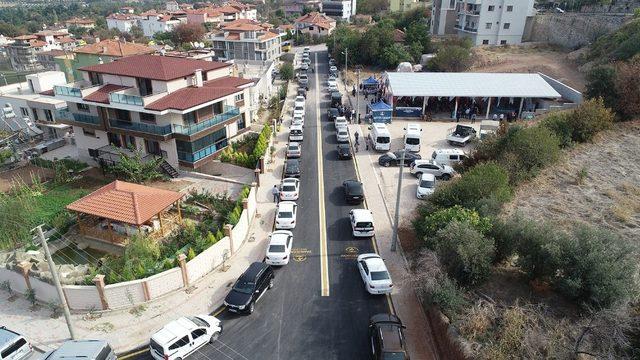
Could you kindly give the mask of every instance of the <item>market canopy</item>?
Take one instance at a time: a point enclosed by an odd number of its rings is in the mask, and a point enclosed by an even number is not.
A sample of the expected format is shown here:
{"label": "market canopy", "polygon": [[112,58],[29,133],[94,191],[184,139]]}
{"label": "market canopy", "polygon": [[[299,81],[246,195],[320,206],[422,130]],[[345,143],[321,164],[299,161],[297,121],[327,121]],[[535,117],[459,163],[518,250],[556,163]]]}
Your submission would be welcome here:
{"label": "market canopy", "polygon": [[384,101],[380,101],[373,104],[368,104],[368,107],[373,111],[390,111],[392,110],[392,106],[388,104],[387,105]]}
{"label": "market canopy", "polygon": [[394,96],[407,96],[412,97],[423,96],[430,97],[434,96],[441,97],[513,97],[536,98],[560,98],[561,96],[540,74],[520,73],[457,73],[435,72],[387,72],[386,76],[390,92]]}
{"label": "market canopy", "polygon": [[117,180],[70,204],[66,207],[68,210],[91,215],[134,225],[142,225],[167,208],[182,198],[184,194],[178,192],[150,187]]}
{"label": "market canopy", "polygon": [[362,81],[362,84],[365,85],[378,85],[379,82],[372,76],[370,76],[370,77]]}

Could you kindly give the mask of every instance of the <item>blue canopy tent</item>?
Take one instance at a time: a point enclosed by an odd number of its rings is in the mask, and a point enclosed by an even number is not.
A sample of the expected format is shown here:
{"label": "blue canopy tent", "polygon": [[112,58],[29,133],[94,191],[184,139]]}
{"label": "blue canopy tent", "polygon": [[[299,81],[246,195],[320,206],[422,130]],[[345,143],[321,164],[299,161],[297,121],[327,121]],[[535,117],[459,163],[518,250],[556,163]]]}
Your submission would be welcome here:
{"label": "blue canopy tent", "polygon": [[380,100],[379,102],[367,105],[367,110],[373,122],[378,123],[390,123],[392,118],[392,113],[393,109],[392,106]]}
{"label": "blue canopy tent", "polygon": [[370,76],[370,77],[362,81],[361,84],[363,93],[373,93],[377,92],[379,83],[373,76]]}

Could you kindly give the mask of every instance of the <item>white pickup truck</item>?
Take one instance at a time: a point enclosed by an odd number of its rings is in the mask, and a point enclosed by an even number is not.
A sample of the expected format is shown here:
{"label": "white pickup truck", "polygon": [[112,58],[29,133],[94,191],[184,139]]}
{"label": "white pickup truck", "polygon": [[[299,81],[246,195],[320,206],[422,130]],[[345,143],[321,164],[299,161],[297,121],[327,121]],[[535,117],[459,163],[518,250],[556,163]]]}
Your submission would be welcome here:
{"label": "white pickup truck", "polygon": [[473,127],[464,125],[456,125],[456,127],[449,129],[448,134],[446,138],[449,144],[459,146],[464,146],[470,142],[470,141],[476,137],[476,131]]}
{"label": "white pickup truck", "polygon": [[480,128],[479,135],[480,140],[486,139],[488,137],[496,134],[499,128],[500,124],[500,122],[496,120],[482,120],[480,124]]}

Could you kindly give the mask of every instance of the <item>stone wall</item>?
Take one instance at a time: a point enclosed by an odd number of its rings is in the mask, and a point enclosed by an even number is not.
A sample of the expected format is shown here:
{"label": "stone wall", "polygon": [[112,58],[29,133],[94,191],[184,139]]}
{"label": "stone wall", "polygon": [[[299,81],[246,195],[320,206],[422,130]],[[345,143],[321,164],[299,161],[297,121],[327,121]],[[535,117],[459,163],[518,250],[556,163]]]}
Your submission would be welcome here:
{"label": "stone wall", "polygon": [[591,43],[601,35],[615,31],[623,25],[631,16],[623,14],[591,13],[568,13],[560,14],[555,13],[551,14],[541,14],[534,17],[532,23],[523,36],[523,41],[538,42],[544,42],[560,46],[571,49],[575,49]]}

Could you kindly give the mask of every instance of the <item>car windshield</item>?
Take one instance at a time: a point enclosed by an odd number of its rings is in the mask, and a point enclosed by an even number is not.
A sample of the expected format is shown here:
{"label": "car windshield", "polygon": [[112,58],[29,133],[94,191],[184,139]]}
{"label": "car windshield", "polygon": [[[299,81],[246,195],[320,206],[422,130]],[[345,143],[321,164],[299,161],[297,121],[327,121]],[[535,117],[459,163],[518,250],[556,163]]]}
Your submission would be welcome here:
{"label": "car windshield", "polygon": [[247,294],[251,294],[253,291],[255,284],[256,283],[239,280],[238,280],[234,286],[233,289],[234,290],[241,293]]}
{"label": "car windshield", "polygon": [[187,317],[188,319],[198,326],[204,327],[208,327],[210,326],[207,322],[200,318],[196,317]]}
{"label": "car windshield", "polygon": [[269,248],[268,252],[273,253],[280,253],[285,252],[285,245],[270,245]]}
{"label": "car windshield", "polygon": [[385,144],[390,142],[390,138],[388,137],[382,136],[378,136],[376,140],[377,143]]}
{"label": "car windshield", "polygon": [[296,163],[291,163],[287,164],[286,170],[290,172],[293,172],[298,170],[298,164]]}
{"label": "car windshield", "polygon": [[387,271],[372,271],[371,274],[371,279],[375,281],[376,280],[384,280],[389,279],[389,275]]}
{"label": "car windshield", "polygon": [[283,212],[279,212],[278,214],[278,218],[286,218],[286,219],[294,217],[292,212],[285,211]]}
{"label": "car windshield", "polygon": [[357,222],[356,224],[356,228],[373,228],[373,226],[372,222]]}
{"label": "car windshield", "polygon": [[346,133],[348,132],[342,130],[338,131],[338,134],[341,136],[345,136],[348,134]]}
{"label": "car windshield", "polygon": [[295,191],[295,186],[291,185],[287,185],[282,187],[282,191],[287,192],[291,192]]}
{"label": "car windshield", "polygon": [[420,187],[425,188],[433,188],[435,186],[435,182],[434,181],[426,180],[421,180],[420,185]]}
{"label": "car windshield", "polygon": [[418,138],[407,138],[406,140],[406,144],[413,145],[419,145],[420,141],[420,139]]}
{"label": "car windshield", "polygon": [[297,151],[299,150],[298,146],[289,146],[289,150],[292,151]]}
{"label": "car windshield", "polygon": [[385,360],[405,360],[406,358],[404,353],[402,352],[384,352],[382,355],[382,359]]}
{"label": "car windshield", "polygon": [[297,111],[301,111],[303,110],[303,106],[301,105],[299,105],[295,107],[296,112]]}
{"label": "car windshield", "polygon": [[353,184],[355,185],[349,185],[349,194],[354,195],[362,195],[363,191],[361,186]]}

